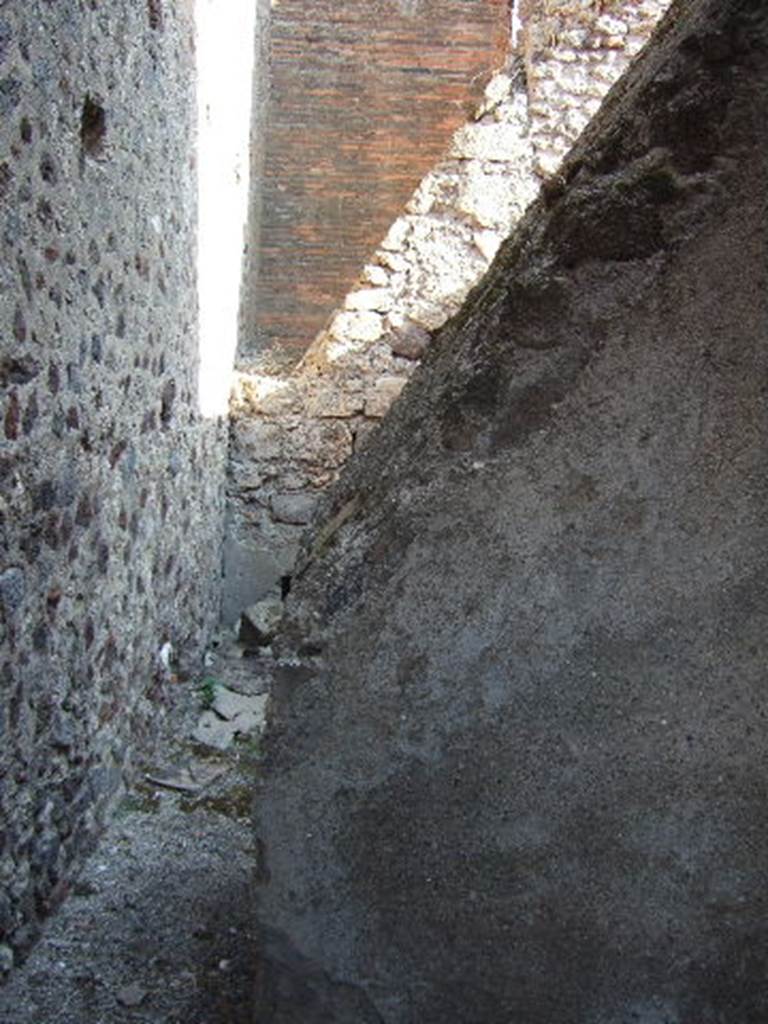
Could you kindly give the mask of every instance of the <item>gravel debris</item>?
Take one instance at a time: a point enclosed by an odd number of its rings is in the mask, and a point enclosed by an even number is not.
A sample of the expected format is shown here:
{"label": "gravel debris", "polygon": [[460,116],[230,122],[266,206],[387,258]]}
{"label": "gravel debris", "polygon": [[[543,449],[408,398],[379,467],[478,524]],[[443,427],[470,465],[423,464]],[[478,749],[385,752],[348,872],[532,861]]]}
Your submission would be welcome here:
{"label": "gravel debris", "polygon": [[[251,906],[255,858],[250,809],[258,763],[257,737],[247,738],[223,753],[189,742],[189,723],[201,713],[194,688],[190,688],[190,702],[165,765],[146,765],[135,788],[125,796],[108,831],[27,961],[13,972],[7,984],[0,989],[0,1024],[253,1024],[253,976],[256,964]],[[219,678],[226,677],[226,665],[219,665]]]}

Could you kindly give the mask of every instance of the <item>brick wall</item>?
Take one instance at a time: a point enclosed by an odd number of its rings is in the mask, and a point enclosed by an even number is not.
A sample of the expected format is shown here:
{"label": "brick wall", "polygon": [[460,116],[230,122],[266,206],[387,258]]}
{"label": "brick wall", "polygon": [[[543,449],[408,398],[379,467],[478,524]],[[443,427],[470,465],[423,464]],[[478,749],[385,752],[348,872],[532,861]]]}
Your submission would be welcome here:
{"label": "brick wall", "polygon": [[272,9],[270,90],[267,115],[262,190],[260,269],[254,300],[256,319],[245,326],[241,357],[245,364],[267,354],[272,366],[295,363],[354,280],[362,260],[384,234],[417,183],[444,150],[453,132],[465,119],[493,69],[503,62],[507,42],[508,0],[320,0],[283,0]]}

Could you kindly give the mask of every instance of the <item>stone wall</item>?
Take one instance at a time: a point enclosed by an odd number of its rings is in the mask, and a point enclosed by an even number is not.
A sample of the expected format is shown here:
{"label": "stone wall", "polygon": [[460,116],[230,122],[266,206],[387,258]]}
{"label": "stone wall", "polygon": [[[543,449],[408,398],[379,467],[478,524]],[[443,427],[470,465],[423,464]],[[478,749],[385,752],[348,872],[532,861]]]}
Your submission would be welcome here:
{"label": "stone wall", "polygon": [[561,161],[599,107],[606,92],[627,68],[646,43],[657,22],[669,7],[671,0],[521,0],[519,10],[522,26],[520,44],[524,56],[530,99],[530,127],[532,144],[536,152],[536,171],[545,176],[555,173]]}
{"label": "stone wall", "polygon": [[62,899],[135,757],[150,751],[185,669],[197,664],[217,611],[223,446],[222,426],[198,415],[195,229],[193,25],[190,3],[76,0],[64,4],[32,0],[0,6],[0,322],[2,326],[0,468],[2,547],[0,570],[0,969],[31,944],[40,918]]}
{"label": "stone wall", "polygon": [[768,97],[768,9],[762,0],[678,0],[651,46],[615,90],[562,167],[560,186],[541,195],[460,312],[443,330],[379,429],[322,500],[305,543],[288,603],[257,800],[259,1024],[477,1024],[728,1024],[768,1019],[766,906],[768,829],[766,800],[768,612],[768,401],[768,291],[766,281],[768,166],[764,129]]}
{"label": "stone wall", "polygon": [[[506,69],[493,76],[471,118],[457,131],[444,159],[424,178],[324,330],[319,333],[295,372],[271,374],[245,369],[238,375],[233,399],[225,620],[234,621],[242,607],[274,586],[279,577],[290,572],[298,539],[318,496],[352,452],[359,449],[405,383],[429,344],[430,334],[458,310],[466,295],[488,269],[500,244],[538,192],[541,179],[552,171],[652,30],[670,0],[612,3],[610,16],[605,4],[547,2],[520,7],[521,29]],[[333,245],[332,233],[323,244]]]}

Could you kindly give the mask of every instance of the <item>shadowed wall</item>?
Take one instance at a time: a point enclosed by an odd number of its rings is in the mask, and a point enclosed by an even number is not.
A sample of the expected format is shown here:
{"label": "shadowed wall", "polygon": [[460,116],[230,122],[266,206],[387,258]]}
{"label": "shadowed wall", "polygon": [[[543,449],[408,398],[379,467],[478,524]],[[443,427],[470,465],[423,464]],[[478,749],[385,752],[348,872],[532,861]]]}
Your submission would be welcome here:
{"label": "shadowed wall", "polygon": [[768,96],[768,12],[758,0],[684,0],[674,5],[644,57],[610,95],[602,111],[458,315],[443,330],[362,455],[352,459],[319,508],[299,562],[281,649],[303,659],[285,671],[274,701],[256,822],[260,841],[261,1021],[348,1024],[761,1024],[768,1016],[766,914],[768,545],[766,520],[768,332],[765,112]]}

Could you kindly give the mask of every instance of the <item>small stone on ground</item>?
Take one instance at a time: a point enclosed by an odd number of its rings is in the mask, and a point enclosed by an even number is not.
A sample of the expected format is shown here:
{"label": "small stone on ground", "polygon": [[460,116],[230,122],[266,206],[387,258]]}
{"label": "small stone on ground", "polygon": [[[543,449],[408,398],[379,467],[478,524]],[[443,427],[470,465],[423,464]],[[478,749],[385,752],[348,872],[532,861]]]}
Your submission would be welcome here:
{"label": "small stone on ground", "polygon": [[[111,826],[25,964],[15,969],[0,991],[0,1024],[252,1024],[255,955],[251,904],[254,855],[250,811],[258,762],[252,743],[232,745],[226,752],[209,751],[198,757],[184,738],[199,715],[198,691],[190,685],[188,704],[163,764],[145,768],[135,789],[124,798]],[[216,678],[225,683],[244,666],[216,656]],[[224,727],[251,728],[250,710],[226,722],[210,711]]]}

